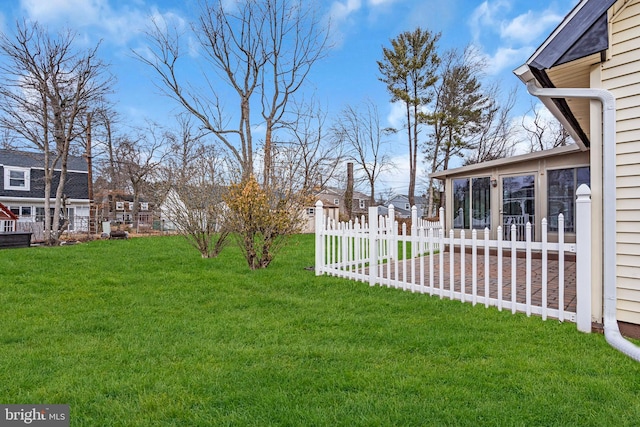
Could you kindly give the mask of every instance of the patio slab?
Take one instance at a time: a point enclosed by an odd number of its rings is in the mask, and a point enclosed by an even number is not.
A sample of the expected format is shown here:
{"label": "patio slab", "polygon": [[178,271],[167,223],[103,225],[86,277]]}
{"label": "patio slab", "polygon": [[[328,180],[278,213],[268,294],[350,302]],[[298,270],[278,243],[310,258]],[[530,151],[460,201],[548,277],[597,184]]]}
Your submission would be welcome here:
{"label": "patio slab", "polygon": [[[410,284],[420,284],[420,261],[424,266],[424,281],[428,286],[430,278],[430,255],[408,261],[399,261],[398,266],[398,277],[395,273],[396,262],[390,262],[391,277],[401,281],[405,281]],[[575,258],[572,254],[564,260],[564,311],[576,312],[576,265]],[[558,260],[547,260],[547,308],[557,309],[559,304],[559,279],[560,273]],[[531,258],[531,305],[542,306],[542,297],[543,293],[542,276],[543,263],[541,259]],[[526,258],[516,257],[516,303],[526,303]],[[511,302],[512,288],[511,257],[507,255],[502,257],[502,300]],[[488,257],[489,298],[498,298],[498,256],[491,253]],[[485,296],[485,255],[477,255],[476,275],[477,296]],[[473,279],[472,254],[465,254],[465,294],[471,295]],[[461,269],[461,261],[460,254],[456,253],[454,259],[453,290],[457,292],[462,292]],[[442,287],[447,290],[451,290],[450,257],[449,252],[443,252],[443,264],[444,282]],[[439,254],[434,254],[433,269],[434,287],[440,289],[439,278],[440,273]],[[411,262],[415,263],[416,279],[412,281],[411,274]],[[382,277],[387,278],[388,268],[383,266]]]}

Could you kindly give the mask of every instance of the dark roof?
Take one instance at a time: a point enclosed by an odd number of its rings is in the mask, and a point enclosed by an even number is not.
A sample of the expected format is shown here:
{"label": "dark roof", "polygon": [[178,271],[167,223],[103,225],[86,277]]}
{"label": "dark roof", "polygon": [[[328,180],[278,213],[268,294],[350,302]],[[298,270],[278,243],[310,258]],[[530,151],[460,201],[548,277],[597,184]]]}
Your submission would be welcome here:
{"label": "dark roof", "polygon": [[[30,168],[38,168],[43,169],[44,163],[44,153],[0,149],[0,166],[10,166]],[[68,170],[72,171],[87,172],[88,169],[86,160],[80,156],[68,156]],[[56,165],[55,169],[59,170],[60,166]]]}
{"label": "dark roof", "polygon": [[[553,67],[595,54],[603,54],[609,46],[608,33],[608,10],[617,0],[582,0],[565,18],[562,22],[536,51],[534,55],[527,61],[527,65],[538,82],[545,88],[555,88],[546,71]],[[553,99],[554,103],[575,131],[586,147],[590,146],[590,142],[584,131],[583,131],[565,99]]]}
{"label": "dark roof", "polygon": [[609,8],[614,4],[616,0],[584,0],[574,8],[552,34],[530,59],[527,63],[530,67],[539,70],[543,70],[604,51],[608,48],[608,24],[607,13]]}

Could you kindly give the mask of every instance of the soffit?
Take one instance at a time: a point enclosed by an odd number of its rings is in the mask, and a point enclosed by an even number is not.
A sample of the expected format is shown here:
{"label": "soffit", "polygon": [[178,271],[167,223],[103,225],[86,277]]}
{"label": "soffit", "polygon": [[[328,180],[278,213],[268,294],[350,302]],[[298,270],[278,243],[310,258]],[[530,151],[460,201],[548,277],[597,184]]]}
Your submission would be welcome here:
{"label": "soffit", "polygon": [[[590,87],[590,78],[592,66],[600,62],[600,53],[550,68],[546,72],[549,79],[555,88],[586,88]],[[570,110],[584,132],[590,139],[590,101],[585,99],[572,99],[568,98],[566,102]]]}

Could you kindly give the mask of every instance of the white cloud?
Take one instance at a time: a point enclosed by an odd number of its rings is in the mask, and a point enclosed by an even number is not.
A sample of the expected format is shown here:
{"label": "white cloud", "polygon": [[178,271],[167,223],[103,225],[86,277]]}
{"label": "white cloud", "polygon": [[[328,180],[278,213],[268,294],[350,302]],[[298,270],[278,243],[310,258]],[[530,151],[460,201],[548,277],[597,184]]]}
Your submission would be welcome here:
{"label": "white cloud", "polygon": [[549,32],[550,28],[555,27],[563,17],[549,10],[537,13],[532,11],[520,15],[510,21],[505,21],[500,24],[500,34],[501,38],[519,43],[526,43],[532,39],[536,39],[542,35]]}
{"label": "white cloud", "polygon": [[497,75],[506,69],[512,69],[520,65],[523,59],[534,50],[531,46],[525,46],[516,49],[509,47],[499,47],[493,55],[486,55],[488,67],[487,67],[486,71],[488,75]]}
{"label": "white cloud", "polygon": [[384,5],[388,5],[393,3],[397,1],[395,0],[368,0],[368,2],[369,6],[374,7]]}
{"label": "white cloud", "polygon": [[487,0],[480,4],[473,12],[469,20],[472,35],[475,42],[479,41],[482,34],[488,30],[491,31],[498,27],[499,29],[499,24],[502,20],[502,18],[511,8],[510,2],[506,0],[500,0],[493,2]]}
{"label": "white cloud", "polygon": [[530,9],[514,17],[510,15],[514,8],[514,0],[484,0],[473,12],[468,22],[475,43],[481,52],[483,51],[489,65],[487,73],[491,75],[495,75],[506,69],[520,65],[535,49],[531,46],[538,43],[541,37],[550,32],[562,19],[562,15],[556,12],[554,6],[538,11]]}
{"label": "white cloud", "polygon": [[80,19],[79,23],[88,20],[89,21],[94,21],[100,16],[100,12],[104,12],[109,7],[106,0],[49,0],[45,1],[39,0],[21,0],[21,6],[28,14],[32,19],[40,21],[52,21],[64,18],[71,22],[75,22]]}
{"label": "white cloud", "polygon": [[398,101],[390,104],[390,110],[387,116],[387,122],[390,127],[397,129],[401,129],[405,125],[406,117],[406,109],[404,103]]}
{"label": "white cloud", "polygon": [[335,1],[332,3],[326,18],[330,23],[330,45],[337,48],[343,46],[345,35],[345,27],[348,27],[351,23],[352,19],[352,15],[356,13],[360,10],[362,5],[361,0],[347,0],[343,1]]}
{"label": "white cloud", "polygon": [[340,25],[349,18],[352,13],[359,11],[362,5],[360,0],[345,0],[344,2],[336,1],[331,5],[330,12],[331,21],[335,24]]}
{"label": "white cloud", "polygon": [[[97,31],[100,37],[117,44],[125,44],[130,40],[140,35],[147,25],[150,14],[160,14],[156,11],[143,10],[143,3],[135,1],[117,9],[113,7],[109,0],[21,0],[21,7],[28,18],[46,25],[64,25],[71,26],[79,31],[89,28],[93,31]],[[166,14],[171,23],[182,19],[172,14]]]}

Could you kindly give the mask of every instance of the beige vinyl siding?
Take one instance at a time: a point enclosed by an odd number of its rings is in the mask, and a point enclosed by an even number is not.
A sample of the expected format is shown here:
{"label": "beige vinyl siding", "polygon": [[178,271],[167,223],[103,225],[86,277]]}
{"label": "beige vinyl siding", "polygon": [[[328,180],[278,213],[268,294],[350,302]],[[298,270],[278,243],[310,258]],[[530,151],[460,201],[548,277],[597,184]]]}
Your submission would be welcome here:
{"label": "beige vinyl siding", "polygon": [[617,144],[616,165],[617,204],[616,233],[618,303],[618,314],[619,320],[640,324],[640,72],[640,0],[636,0],[628,3],[625,7],[616,9],[616,13],[611,23],[611,45],[609,60],[602,64],[602,87],[609,90],[616,96],[616,140]]}

